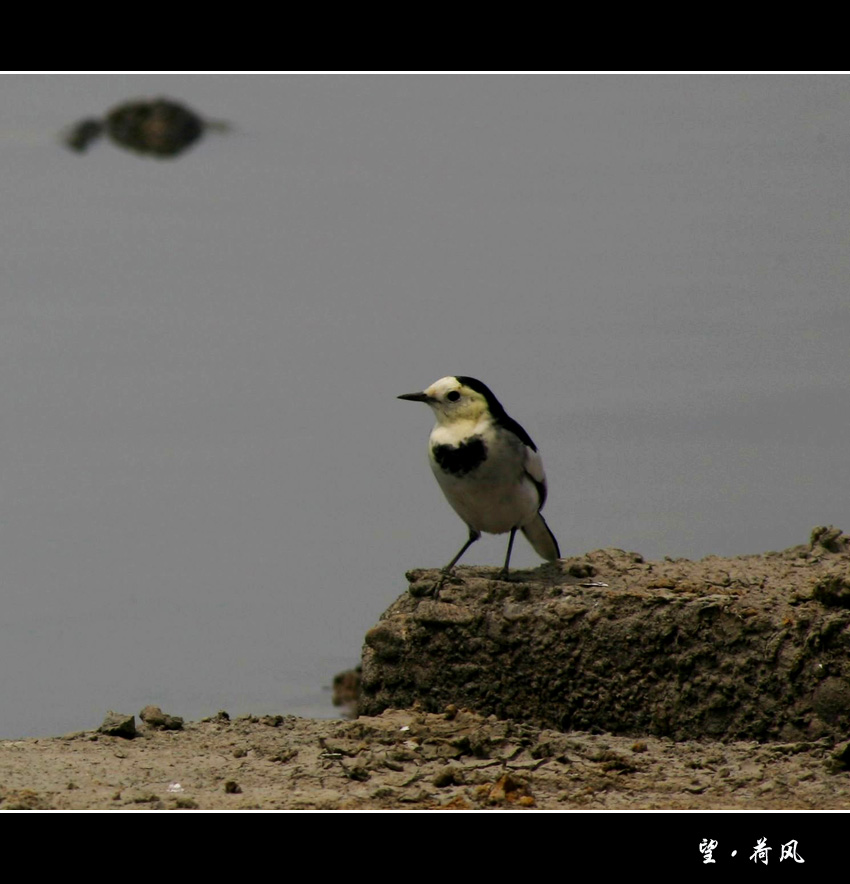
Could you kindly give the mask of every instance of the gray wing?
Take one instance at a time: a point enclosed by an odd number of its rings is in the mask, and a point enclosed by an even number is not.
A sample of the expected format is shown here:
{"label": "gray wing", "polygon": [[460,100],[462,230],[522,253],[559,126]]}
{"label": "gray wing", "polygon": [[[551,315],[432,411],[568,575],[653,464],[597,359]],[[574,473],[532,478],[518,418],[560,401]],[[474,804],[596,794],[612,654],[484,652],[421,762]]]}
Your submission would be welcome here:
{"label": "gray wing", "polygon": [[538,509],[542,509],[547,497],[547,490],[546,479],[541,456],[538,450],[526,447],[524,469],[525,473],[531,480],[537,489],[539,498],[539,505]]}

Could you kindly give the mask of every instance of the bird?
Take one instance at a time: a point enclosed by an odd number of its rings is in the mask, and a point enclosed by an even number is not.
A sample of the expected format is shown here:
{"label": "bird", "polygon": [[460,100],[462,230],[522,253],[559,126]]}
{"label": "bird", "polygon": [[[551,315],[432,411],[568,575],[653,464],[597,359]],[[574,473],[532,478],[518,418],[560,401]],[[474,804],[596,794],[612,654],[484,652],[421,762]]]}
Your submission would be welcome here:
{"label": "bird", "polygon": [[507,578],[515,534],[520,529],[542,559],[553,562],[561,557],[558,542],[540,512],[547,498],[547,485],[541,457],[536,445],[521,425],[509,416],[490,388],[477,379],[466,376],[446,376],[421,392],[399,395],[399,399],[426,403],[437,418],[429,439],[429,459],[432,470],[447,500],[469,529],[468,540],[442,571],[443,575],[434,592],[438,596],[440,586],[469,547],[481,537],[482,532],[494,534],[510,533],[504,565],[499,576]]}

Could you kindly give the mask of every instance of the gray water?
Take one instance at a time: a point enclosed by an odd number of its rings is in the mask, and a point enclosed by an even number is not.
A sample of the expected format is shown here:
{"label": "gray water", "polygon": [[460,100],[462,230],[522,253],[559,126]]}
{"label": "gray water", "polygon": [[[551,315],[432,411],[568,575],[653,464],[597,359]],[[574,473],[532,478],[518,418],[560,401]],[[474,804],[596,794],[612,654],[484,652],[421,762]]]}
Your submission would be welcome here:
{"label": "gray water", "polygon": [[[465,540],[465,528],[445,503],[427,465],[428,409],[395,399],[453,373],[483,379],[539,444],[551,483],[546,515],[566,556],[613,545],[656,557],[759,552],[804,542],[812,525],[832,523],[849,529],[850,81],[845,77],[148,76],[0,77],[2,283],[0,287],[0,737],[59,733],[96,726],[108,708],[134,712],[150,701],[190,719],[226,710],[333,716],[327,683],[358,660],[363,634],[405,586],[406,568],[444,565]],[[228,135],[211,135],[176,161],[142,158],[104,143],[75,156],[57,142],[62,126],[131,98],[163,94],[235,126]],[[463,561],[499,565],[506,538],[485,537]],[[517,567],[538,563],[522,539],[514,550]]]}

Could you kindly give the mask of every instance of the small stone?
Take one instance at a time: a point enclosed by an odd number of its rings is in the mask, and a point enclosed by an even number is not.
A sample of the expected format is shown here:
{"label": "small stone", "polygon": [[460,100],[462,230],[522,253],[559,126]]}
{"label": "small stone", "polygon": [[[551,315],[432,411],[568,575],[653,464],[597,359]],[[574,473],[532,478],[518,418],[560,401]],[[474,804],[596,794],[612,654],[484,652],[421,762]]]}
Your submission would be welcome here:
{"label": "small stone", "polygon": [[842,539],[843,531],[833,526],[818,526],[813,528],[810,537],[810,547],[813,551],[816,546],[829,552],[836,553],[841,552],[845,547],[847,542],[846,538]]}
{"label": "small stone", "polygon": [[533,803],[533,798],[527,784],[511,775],[512,774],[505,774],[495,783],[489,791],[488,798],[489,802],[494,803],[517,803],[523,797],[531,798]]}
{"label": "small stone", "polygon": [[131,739],[136,736],[135,719],[134,715],[125,715],[109,710],[97,732],[105,735]]}
{"label": "small stone", "polygon": [[357,668],[345,671],[336,675],[333,680],[333,690],[332,701],[335,706],[355,707],[360,693],[361,666]]}
{"label": "small stone", "polygon": [[671,578],[657,578],[647,583],[647,589],[672,589],[676,588],[676,581]]}
{"label": "small stone", "polygon": [[360,765],[354,767],[345,769],[348,778],[355,781],[364,782],[370,779],[370,775],[366,768]]}
{"label": "small stone", "polygon": [[456,769],[450,765],[448,765],[438,770],[432,780],[433,785],[438,788],[444,788],[453,785],[459,785],[462,781],[459,777]]}
{"label": "small stone", "polygon": [[71,149],[78,152],[85,152],[90,144],[98,138],[102,133],[104,128],[102,122],[96,119],[89,118],[82,120],[73,126],[64,137],[65,144]]}
{"label": "small stone", "polygon": [[139,714],[140,719],[150,727],[159,730],[182,730],[184,723],[182,717],[168,715],[161,710],[159,706],[149,705],[141,710]]}
{"label": "small stone", "polygon": [[815,585],[812,591],[812,597],[827,607],[837,607],[850,608],[850,578],[839,573],[826,576]]}
{"label": "small stone", "polygon": [[88,118],[80,121],[69,128],[63,139],[67,147],[78,152],[84,152],[104,131],[116,145],[144,154],[162,158],[175,157],[200,139],[206,130],[226,131],[231,127],[225,122],[205,120],[186,106],[166,98],[127,101],[111,109],[103,120]]}
{"label": "small stone", "polygon": [[845,741],[836,744],[831,754],[826,763],[828,769],[834,773],[842,772],[850,770],[850,741]]}

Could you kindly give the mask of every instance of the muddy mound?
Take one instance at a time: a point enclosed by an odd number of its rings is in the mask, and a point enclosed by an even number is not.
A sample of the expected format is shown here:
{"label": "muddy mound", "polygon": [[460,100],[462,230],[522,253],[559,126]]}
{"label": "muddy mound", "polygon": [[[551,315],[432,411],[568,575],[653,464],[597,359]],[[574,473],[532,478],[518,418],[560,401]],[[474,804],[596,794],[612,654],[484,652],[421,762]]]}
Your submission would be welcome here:
{"label": "muddy mound", "polygon": [[498,579],[496,568],[460,567],[435,600],[426,594],[438,577],[438,571],[409,571],[410,586],[365,638],[360,713],[370,715],[420,702],[425,710],[437,712],[449,704],[562,731],[578,730],[689,739],[784,741],[846,738],[850,724],[850,543],[838,529],[817,528],[808,544],[780,552],[732,558],[647,562],[638,554],[610,549],[512,574],[510,582]]}

